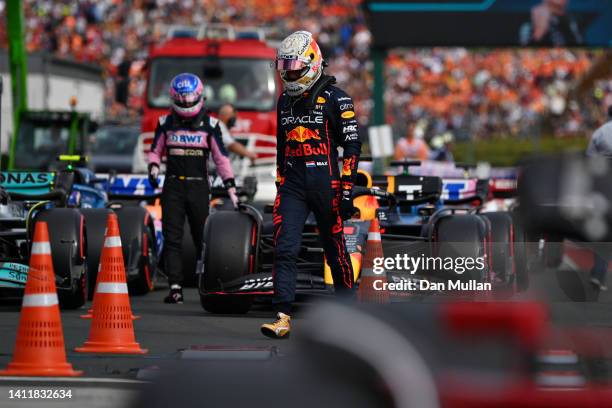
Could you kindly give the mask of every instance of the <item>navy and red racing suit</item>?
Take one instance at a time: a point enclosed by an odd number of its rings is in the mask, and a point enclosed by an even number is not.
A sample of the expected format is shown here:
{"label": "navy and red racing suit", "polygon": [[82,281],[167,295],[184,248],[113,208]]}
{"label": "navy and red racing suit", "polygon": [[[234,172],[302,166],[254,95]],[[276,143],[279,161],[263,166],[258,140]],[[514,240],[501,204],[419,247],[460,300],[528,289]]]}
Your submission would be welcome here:
{"label": "navy and red racing suit", "polygon": [[[342,90],[332,85],[336,79],[323,75],[310,91],[298,97],[291,97],[284,93],[279,97],[277,108],[277,180],[278,190],[274,206],[274,294],[273,303],[276,311],[288,314],[295,297],[297,270],[296,262],[300,251],[302,234],[306,218],[312,210],[316,219],[327,262],[330,267],[336,292],[350,293],[354,285],[354,277],[350,257],[346,250],[340,206],[342,195],[351,192],[357,168],[361,147],[352,99]],[[338,147],[343,147],[343,163],[341,172],[338,165]]]}
{"label": "navy and red racing suit", "polygon": [[226,188],[235,186],[232,168],[223,144],[218,120],[202,112],[190,120],[182,119],[173,114],[160,117],[148,158],[150,163],[159,164],[163,156],[167,156],[166,167],[166,175],[161,200],[163,216],[164,256],[164,268],[170,284],[183,285],[182,260],[182,246],[184,222],[187,217],[195,247],[199,256],[201,252],[203,231],[204,224],[209,212],[209,189],[207,169],[207,160],[210,152],[216,165],[218,173],[224,181]]}

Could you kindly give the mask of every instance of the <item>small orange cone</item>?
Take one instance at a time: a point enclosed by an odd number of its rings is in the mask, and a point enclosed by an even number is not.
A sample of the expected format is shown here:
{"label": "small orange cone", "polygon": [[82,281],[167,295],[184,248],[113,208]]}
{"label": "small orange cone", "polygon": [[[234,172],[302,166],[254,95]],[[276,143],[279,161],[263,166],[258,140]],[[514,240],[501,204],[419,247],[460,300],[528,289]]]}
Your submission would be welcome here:
{"label": "small orange cone", "polygon": [[363,303],[389,303],[389,295],[388,290],[377,290],[376,288],[381,289],[383,284],[387,283],[386,274],[374,274],[374,259],[383,257],[383,251],[378,218],[373,218],[370,224],[366,246],[366,253],[364,258],[360,276],[358,291],[358,300]]}
{"label": "small orange cone", "polygon": [[93,302],[92,320],[89,338],[82,347],[74,349],[78,352],[132,354],[143,354],[148,351],[142,348],[135,340],[132,314],[128,292],[118,223],[116,214],[109,214],[108,218],[103,250],[101,254],[101,264]]}
{"label": "small orange cone", "polygon": [[63,333],[58,303],[49,239],[47,223],[42,221],[36,223],[31,251],[30,265],[23,300],[13,359],[5,370],[0,371],[0,375],[9,376],[45,376],[70,377],[82,375],[82,371],[75,371],[66,359]]}
{"label": "small orange cone", "polygon": [[[86,314],[80,316],[80,318],[85,319],[91,319],[93,316],[93,306],[92,308],[88,309]],[[100,263],[98,266],[98,273],[96,279],[96,288],[100,277]],[[132,315],[132,319],[135,320],[140,319],[141,316]],[[95,297],[95,291],[94,293],[94,299]]]}
{"label": "small orange cone", "polygon": [[[91,319],[93,316],[93,307],[89,309],[88,308],[87,314],[81,315],[80,314],[80,318],[85,319]],[[97,276],[96,285],[96,289],[97,287],[97,283],[99,282],[100,274],[100,265],[97,267],[99,268]],[[141,316],[134,315],[133,314],[131,319],[136,320],[141,318]],[[95,291],[94,293],[94,304],[95,302]]]}

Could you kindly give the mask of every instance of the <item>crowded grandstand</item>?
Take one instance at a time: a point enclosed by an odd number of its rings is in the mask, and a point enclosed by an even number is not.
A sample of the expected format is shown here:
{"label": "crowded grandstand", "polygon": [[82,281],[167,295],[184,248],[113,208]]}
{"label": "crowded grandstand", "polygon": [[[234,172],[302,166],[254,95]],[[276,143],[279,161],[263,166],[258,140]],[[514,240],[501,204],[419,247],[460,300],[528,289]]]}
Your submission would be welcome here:
{"label": "crowded grandstand", "polygon": [[[48,51],[58,56],[104,67],[106,112],[108,118],[126,117],[136,119],[141,112],[145,98],[147,50],[165,38],[170,27],[177,25],[196,26],[206,22],[228,23],[240,27],[265,27],[268,38],[278,38],[300,27],[308,30],[316,36],[329,64],[329,70],[354,99],[357,115],[362,126],[370,123],[372,114],[372,63],[369,57],[372,36],[367,26],[366,14],[361,0],[321,1],[279,1],[272,4],[260,0],[240,1],[185,0],[181,1],[146,0],[126,2],[108,0],[66,2],[24,1],[28,52]],[[599,81],[587,95],[576,95],[575,81],[587,72],[604,51],[596,49],[482,49],[446,48],[408,49],[391,49],[386,58],[386,122],[392,125],[396,139],[406,134],[409,122],[417,122],[417,135],[430,142],[437,136],[450,134],[458,141],[476,138],[550,136],[588,136],[605,118],[605,110],[600,107],[612,104],[612,81]],[[7,46],[5,26],[0,26],[0,46]],[[0,1],[0,18],[4,18],[4,3]]]}

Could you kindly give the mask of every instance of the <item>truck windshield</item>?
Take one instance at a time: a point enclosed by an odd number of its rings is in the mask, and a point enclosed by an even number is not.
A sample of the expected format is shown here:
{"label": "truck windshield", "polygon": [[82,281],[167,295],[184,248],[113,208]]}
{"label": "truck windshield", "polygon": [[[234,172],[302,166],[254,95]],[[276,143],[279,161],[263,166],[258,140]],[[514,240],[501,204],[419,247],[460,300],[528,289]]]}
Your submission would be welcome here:
{"label": "truck windshield", "polygon": [[57,155],[68,153],[69,135],[70,135],[69,124],[56,124],[38,123],[27,121],[20,123],[18,141],[16,145],[15,156],[15,167],[19,169],[40,170],[46,170],[56,162]]}
{"label": "truck windshield", "polygon": [[96,133],[90,137],[91,147],[91,151],[101,155],[110,155],[127,156],[132,157],[134,150],[136,146],[139,134],[139,128],[127,126],[106,126],[98,129]]}
{"label": "truck windshield", "polygon": [[206,99],[205,106],[214,110],[218,108],[224,103],[231,103],[239,110],[269,111],[274,109],[277,94],[275,75],[268,59],[220,58],[157,58],[152,61],[151,70],[147,93],[149,106],[156,108],[166,108],[170,106],[169,85],[172,78],[176,75],[183,72],[191,72],[203,79]]}

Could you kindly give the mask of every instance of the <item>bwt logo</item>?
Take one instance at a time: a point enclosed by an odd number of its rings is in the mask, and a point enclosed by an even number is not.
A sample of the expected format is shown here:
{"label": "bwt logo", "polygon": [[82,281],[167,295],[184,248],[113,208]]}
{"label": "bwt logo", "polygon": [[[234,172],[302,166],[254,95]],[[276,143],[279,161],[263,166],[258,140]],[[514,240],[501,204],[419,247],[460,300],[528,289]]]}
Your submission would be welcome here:
{"label": "bwt logo", "polygon": [[173,134],[169,136],[170,142],[184,144],[200,144],[202,140],[202,135],[193,135],[177,134]]}

